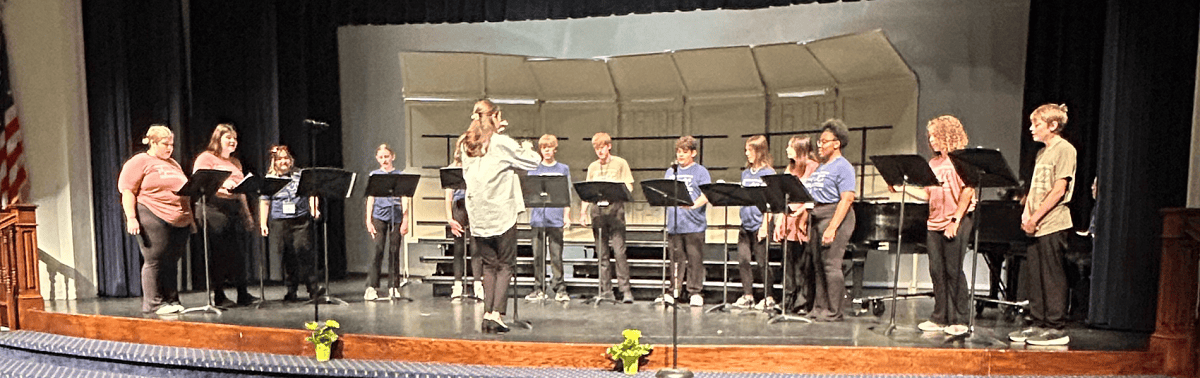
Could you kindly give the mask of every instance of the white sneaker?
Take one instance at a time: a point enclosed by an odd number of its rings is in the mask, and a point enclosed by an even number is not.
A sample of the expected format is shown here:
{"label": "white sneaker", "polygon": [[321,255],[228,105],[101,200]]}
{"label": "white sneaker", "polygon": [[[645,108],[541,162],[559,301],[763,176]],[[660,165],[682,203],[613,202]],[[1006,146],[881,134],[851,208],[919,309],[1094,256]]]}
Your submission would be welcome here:
{"label": "white sneaker", "polygon": [[1062,330],[1052,329],[1045,329],[1040,334],[1029,336],[1024,342],[1030,345],[1043,346],[1063,346],[1069,344],[1070,338]]}
{"label": "white sneaker", "polygon": [[569,295],[565,291],[560,291],[556,293],[555,297],[555,301],[564,302],[569,302],[571,299]]}
{"label": "white sneaker", "polygon": [[378,299],[378,295],[375,288],[371,287],[367,287],[366,289],[363,297],[365,301],[373,301]]}
{"label": "white sneaker", "polygon": [[475,297],[479,298],[480,300],[484,300],[485,296],[483,286],[481,281],[475,281],[473,287]]}
{"label": "white sneaker", "polygon": [[159,307],[155,312],[158,315],[171,315],[180,313],[184,310],[183,306],[179,305],[170,304],[166,304]]}
{"label": "white sneaker", "polygon": [[945,327],[943,331],[947,334],[953,336],[960,336],[965,334],[969,332],[969,328],[965,325],[958,324],[956,325],[952,325]]}
{"label": "white sneaker", "polygon": [[776,303],[773,297],[766,297],[765,299],[759,302],[754,307],[755,310],[763,311],[770,310],[776,307]]}
{"label": "white sneaker", "polygon": [[1040,335],[1043,331],[1040,327],[1030,327],[1009,333],[1009,339],[1014,342],[1022,343],[1025,342],[1027,338]]}
{"label": "white sneaker", "polygon": [[702,296],[698,294],[693,294],[690,298],[690,305],[693,307],[701,307],[704,305],[704,301]]}
{"label": "white sneaker", "polygon": [[754,299],[752,295],[744,295],[739,298],[736,302],[732,304],[733,307],[742,309],[749,308],[754,306]]}
{"label": "white sneaker", "polygon": [[938,324],[931,321],[926,321],[919,324],[918,327],[921,331],[928,332],[936,332],[943,331],[946,327]]}
{"label": "white sneaker", "polygon": [[654,302],[657,303],[662,303],[673,304],[674,302],[674,298],[669,294],[663,294],[662,296],[655,299]]}
{"label": "white sneaker", "polygon": [[544,300],[548,298],[546,294],[540,290],[535,290],[523,298],[528,301],[539,301]]}
{"label": "white sneaker", "polygon": [[462,281],[455,281],[452,287],[452,291],[451,295],[450,295],[452,299],[461,298],[463,295],[464,287]]}
{"label": "white sneaker", "polygon": [[398,298],[402,297],[401,293],[399,288],[392,288],[389,290],[390,298]]}

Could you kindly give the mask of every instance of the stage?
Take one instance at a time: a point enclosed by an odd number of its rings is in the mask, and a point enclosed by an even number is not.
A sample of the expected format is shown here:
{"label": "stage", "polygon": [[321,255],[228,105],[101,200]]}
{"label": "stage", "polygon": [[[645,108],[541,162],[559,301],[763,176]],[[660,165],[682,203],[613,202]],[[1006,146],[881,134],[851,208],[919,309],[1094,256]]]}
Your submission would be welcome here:
{"label": "stage", "polygon": [[[895,317],[899,329],[889,336],[877,332],[888,324],[889,314],[849,316],[842,323],[769,323],[766,315],[755,311],[705,312],[717,302],[701,308],[682,306],[678,313],[680,365],[699,371],[817,373],[890,373],[993,375],[1046,374],[1158,374],[1160,361],[1148,349],[1150,334],[1090,329],[1075,323],[1069,330],[1070,346],[1034,349],[1002,339],[1020,325],[1005,321],[999,310],[989,307],[978,320],[976,333],[958,337],[915,331],[915,325],[932,310],[932,298],[901,300]],[[483,305],[473,301],[454,303],[444,296],[434,297],[430,284],[416,283],[402,290],[415,301],[362,301],[362,280],[355,278],[332,283],[332,294],[349,302],[347,306],[321,305],[318,318],[340,321],[343,346],[335,358],[539,367],[607,368],[611,363],[601,357],[605,347],[621,342],[621,331],[630,327],[643,331],[642,342],[656,345],[648,369],[669,366],[672,312],[642,297],[633,304],[584,304],[585,293],[573,293],[570,303],[521,301],[517,312],[509,305],[506,319],[514,329],[506,334],[486,334],[479,331]],[[285,294],[282,286],[267,286],[267,301],[257,306],[232,307],[220,315],[199,313],[165,316],[140,314],[140,298],[108,298],[46,301],[44,311],[27,311],[22,319],[24,329],[87,338],[197,348],[298,355],[311,354],[311,346],[304,342],[303,322],[314,319],[314,306],[278,300]],[[183,293],[182,302],[187,307],[204,305],[202,292]],[[512,317],[532,323],[532,329],[522,329]]]}

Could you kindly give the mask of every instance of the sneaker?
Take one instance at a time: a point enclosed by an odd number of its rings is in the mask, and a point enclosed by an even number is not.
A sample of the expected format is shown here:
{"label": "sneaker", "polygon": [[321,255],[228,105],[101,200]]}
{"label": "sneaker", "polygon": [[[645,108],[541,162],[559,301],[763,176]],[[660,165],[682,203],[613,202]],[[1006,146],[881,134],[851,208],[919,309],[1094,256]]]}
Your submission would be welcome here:
{"label": "sneaker", "polygon": [[626,304],[630,304],[634,303],[634,297],[631,291],[629,290],[623,290],[622,293],[622,302]]}
{"label": "sneaker", "polygon": [[690,298],[690,306],[695,307],[702,307],[704,304],[704,300],[702,296],[698,294],[693,294]]}
{"label": "sneaker", "polygon": [[744,295],[739,298],[736,302],[732,304],[732,307],[737,308],[745,309],[754,306],[754,299],[752,295]]}
{"label": "sneaker", "polygon": [[535,290],[523,298],[528,301],[539,301],[547,299],[548,297],[543,291],[539,290]]}
{"label": "sneaker", "polygon": [[655,299],[653,303],[659,303],[674,304],[674,298],[669,294],[663,294],[662,296]]}
{"label": "sneaker", "polygon": [[1035,336],[1040,334],[1044,331],[1036,326],[1027,328],[1009,333],[1009,339],[1014,342],[1019,342],[1017,343],[1025,342],[1027,338]]}
{"label": "sneaker", "polygon": [[775,308],[777,304],[773,298],[774,297],[767,297],[757,303],[754,307],[755,310],[763,311],[767,311]]}
{"label": "sneaker", "polygon": [[379,299],[376,289],[372,287],[367,287],[365,290],[364,296],[363,297],[365,301],[373,301]]}
{"label": "sneaker", "polygon": [[918,329],[925,332],[937,332],[942,331],[946,329],[946,327],[931,321],[926,321],[918,324]]}
{"label": "sneaker", "polygon": [[155,312],[158,315],[171,315],[180,313],[185,309],[180,305],[166,304],[159,307]]}
{"label": "sneaker", "polygon": [[462,281],[455,281],[452,288],[451,298],[460,298],[463,296],[464,288]]}
{"label": "sneaker", "polygon": [[943,331],[947,334],[953,336],[960,336],[966,334],[971,330],[965,325],[957,324],[956,325],[952,325],[945,327]]}
{"label": "sneaker", "polygon": [[402,296],[399,288],[390,288],[389,290],[390,298],[401,298]]}
{"label": "sneaker", "polygon": [[482,301],[485,297],[483,286],[481,281],[475,281],[473,285],[473,292],[475,296]]}
{"label": "sneaker", "polygon": [[555,301],[564,302],[569,302],[571,299],[569,295],[565,291],[560,291],[556,293],[555,298],[554,296]]}
{"label": "sneaker", "polygon": [[1025,339],[1025,343],[1038,346],[1061,346],[1069,344],[1070,338],[1062,330],[1054,329],[1048,329],[1043,332],[1034,336],[1030,336]]}

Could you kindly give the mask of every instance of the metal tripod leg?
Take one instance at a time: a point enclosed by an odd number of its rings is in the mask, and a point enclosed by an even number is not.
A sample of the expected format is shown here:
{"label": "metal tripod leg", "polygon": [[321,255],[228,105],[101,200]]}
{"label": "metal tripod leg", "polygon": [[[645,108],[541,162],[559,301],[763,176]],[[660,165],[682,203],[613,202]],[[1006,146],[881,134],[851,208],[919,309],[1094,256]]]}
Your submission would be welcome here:
{"label": "metal tripod leg", "polygon": [[208,235],[207,231],[208,222],[206,200],[206,196],[201,196],[202,224],[204,244],[205,277],[206,289],[206,305],[199,307],[185,309],[180,313],[185,314],[196,312],[210,312],[218,315],[222,315],[222,310],[214,305],[213,298],[211,293],[210,257]]}

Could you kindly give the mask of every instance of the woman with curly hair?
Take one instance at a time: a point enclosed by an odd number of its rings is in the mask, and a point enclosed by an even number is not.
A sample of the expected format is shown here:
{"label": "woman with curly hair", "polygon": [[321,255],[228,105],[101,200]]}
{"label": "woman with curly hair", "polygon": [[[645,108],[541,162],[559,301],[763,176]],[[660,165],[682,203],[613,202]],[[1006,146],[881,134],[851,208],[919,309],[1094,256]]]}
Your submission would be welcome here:
{"label": "woman with curly hair", "polygon": [[929,163],[940,185],[925,187],[923,192],[914,193],[919,198],[928,200],[929,212],[926,241],[934,299],[934,308],[929,320],[919,324],[918,328],[926,332],[943,332],[955,336],[967,333],[970,314],[970,290],[963,269],[963,260],[966,252],[967,240],[973,228],[973,211],[977,202],[974,188],[966,186],[948,157],[949,153],[963,148],[967,145],[968,139],[961,122],[955,116],[943,115],[929,121],[927,125],[928,139],[933,155]]}

